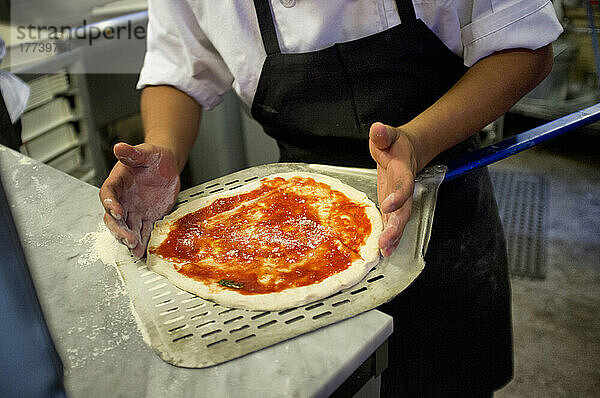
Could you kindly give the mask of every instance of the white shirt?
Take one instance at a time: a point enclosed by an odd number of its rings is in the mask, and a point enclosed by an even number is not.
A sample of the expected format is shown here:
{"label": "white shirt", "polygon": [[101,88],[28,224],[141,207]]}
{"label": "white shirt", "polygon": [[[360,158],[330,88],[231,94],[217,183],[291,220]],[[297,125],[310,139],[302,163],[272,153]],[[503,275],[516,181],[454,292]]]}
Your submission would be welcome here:
{"label": "white shirt", "polygon": [[[11,120],[13,124],[15,123],[25,110],[29,96],[30,90],[29,86],[14,75],[3,70],[0,70],[0,94],[2,95]],[[0,36],[0,63],[1,63],[6,53],[6,45]]]}
{"label": "white shirt", "polygon": [[[148,85],[172,85],[189,95],[209,110],[222,101],[222,95],[232,87],[249,108],[252,103],[263,63],[266,57],[252,0],[149,0],[148,48],[138,84],[138,89]],[[550,0],[414,0],[416,14],[451,50],[463,58],[465,65],[470,66],[496,51],[512,48],[537,49],[554,41],[563,32]],[[317,50],[380,32],[401,23],[394,0],[271,0],[273,15],[280,46],[283,53],[295,53]]]}

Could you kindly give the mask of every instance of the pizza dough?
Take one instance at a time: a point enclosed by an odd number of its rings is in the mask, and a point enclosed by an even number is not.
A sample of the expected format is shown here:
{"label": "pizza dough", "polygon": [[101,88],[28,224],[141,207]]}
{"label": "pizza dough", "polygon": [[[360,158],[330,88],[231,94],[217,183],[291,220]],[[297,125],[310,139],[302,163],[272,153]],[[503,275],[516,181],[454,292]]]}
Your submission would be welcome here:
{"label": "pizza dough", "polygon": [[379,261],[378,239],[382,229],[381,215],[373,202],[363,193],[331,177],[309,173],[283,173],[269,176],[234,190],[201,198],[187,203],[156,223],[148,244],[147,264],[150,269],[166,277],[177,287],[227,307],[269,311],[285,309],[302,305],[324,298],[359,282]]}

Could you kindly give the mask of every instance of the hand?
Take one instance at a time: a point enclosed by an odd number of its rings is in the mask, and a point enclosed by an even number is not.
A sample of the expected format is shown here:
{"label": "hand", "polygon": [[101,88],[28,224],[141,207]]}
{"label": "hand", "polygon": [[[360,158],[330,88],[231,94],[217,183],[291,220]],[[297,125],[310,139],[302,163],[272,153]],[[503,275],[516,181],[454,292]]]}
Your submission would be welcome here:
{"label": "hand", "polygon": [[171,152],[164,148],[145,143],[134,147],[124,143],[119,143],[114,146],[114,154],[119,160],[101,187],[99,195],[106,212],[104,216],[104,221],[108,228],[119,241],[127,246],[136,258],[143,257],[155,221],[165,215],[173,206],[180,188],[180,183],[177,164]]}
{"label": "hand", "polygon": [[371,127],[369,137],[369,146],[372,158],[377,162],[377,186],[378,198],[384,222],[384,229],[380,237],[379,242],[381,253],[386,257],[390,256],[396,248],[411,214],[414,183],[418,165],[413,137],[400,129],[388,126],[381,123],[374,123]]}

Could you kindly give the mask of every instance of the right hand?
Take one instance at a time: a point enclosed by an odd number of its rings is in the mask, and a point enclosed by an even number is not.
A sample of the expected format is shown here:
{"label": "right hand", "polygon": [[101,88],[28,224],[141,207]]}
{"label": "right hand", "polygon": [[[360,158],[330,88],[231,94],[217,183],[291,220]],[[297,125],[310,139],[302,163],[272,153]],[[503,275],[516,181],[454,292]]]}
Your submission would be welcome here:
{"label": "right hand", "polygon": [[99,193],[100,199],[106,211],[104,221],[108,228],[119,241],[128,247],[133,255],[137,258],[143,257],[155,221],[163,217],[173,206],[180,188],[179,174],[176,160],[171,152],[167,149],[146,143],[134,147],[125,143],[119,143],[114,146],[114,153],[119,161],[114,167],[102,186]]}
{"label": "right hand", "polygon": [[418,169],[418,164],[414,139],[401,129],[375,122],[370,128],[369,146],[372,157],[377,163],[377,193],[385,227],[379,239],[379,245],[383,256],[388,257],[393,253],[398,244],[411,215],[415,176]]}

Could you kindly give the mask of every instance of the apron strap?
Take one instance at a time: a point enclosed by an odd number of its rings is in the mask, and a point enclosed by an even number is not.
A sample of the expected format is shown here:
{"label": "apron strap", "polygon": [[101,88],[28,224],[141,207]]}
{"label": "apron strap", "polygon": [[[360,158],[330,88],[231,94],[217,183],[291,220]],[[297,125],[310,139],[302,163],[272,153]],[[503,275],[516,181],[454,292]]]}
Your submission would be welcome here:
{"label": "apron strap", "polygon": [[[254,4],[256,11],[261,35],[267,55],[271,55],[281,53],[272,14],[269,0],[254,0]],[[416,19],[416,14],[412,0],[396,0],[397,9],[402,23]]]}
{"label": "apron strap", "polygon": [[269,0],[254,0],[254,3],[257,14],[259,26],[263,42],[267,55],[277,54],[281,52],[279,45],[271,11]]}
{"label": "apron strap", "polygon": [[396,0],[397,9],[400,17],[401,23],[404,23],[408,21],[416,19],[416,15],[414,7],[412,0]]}

